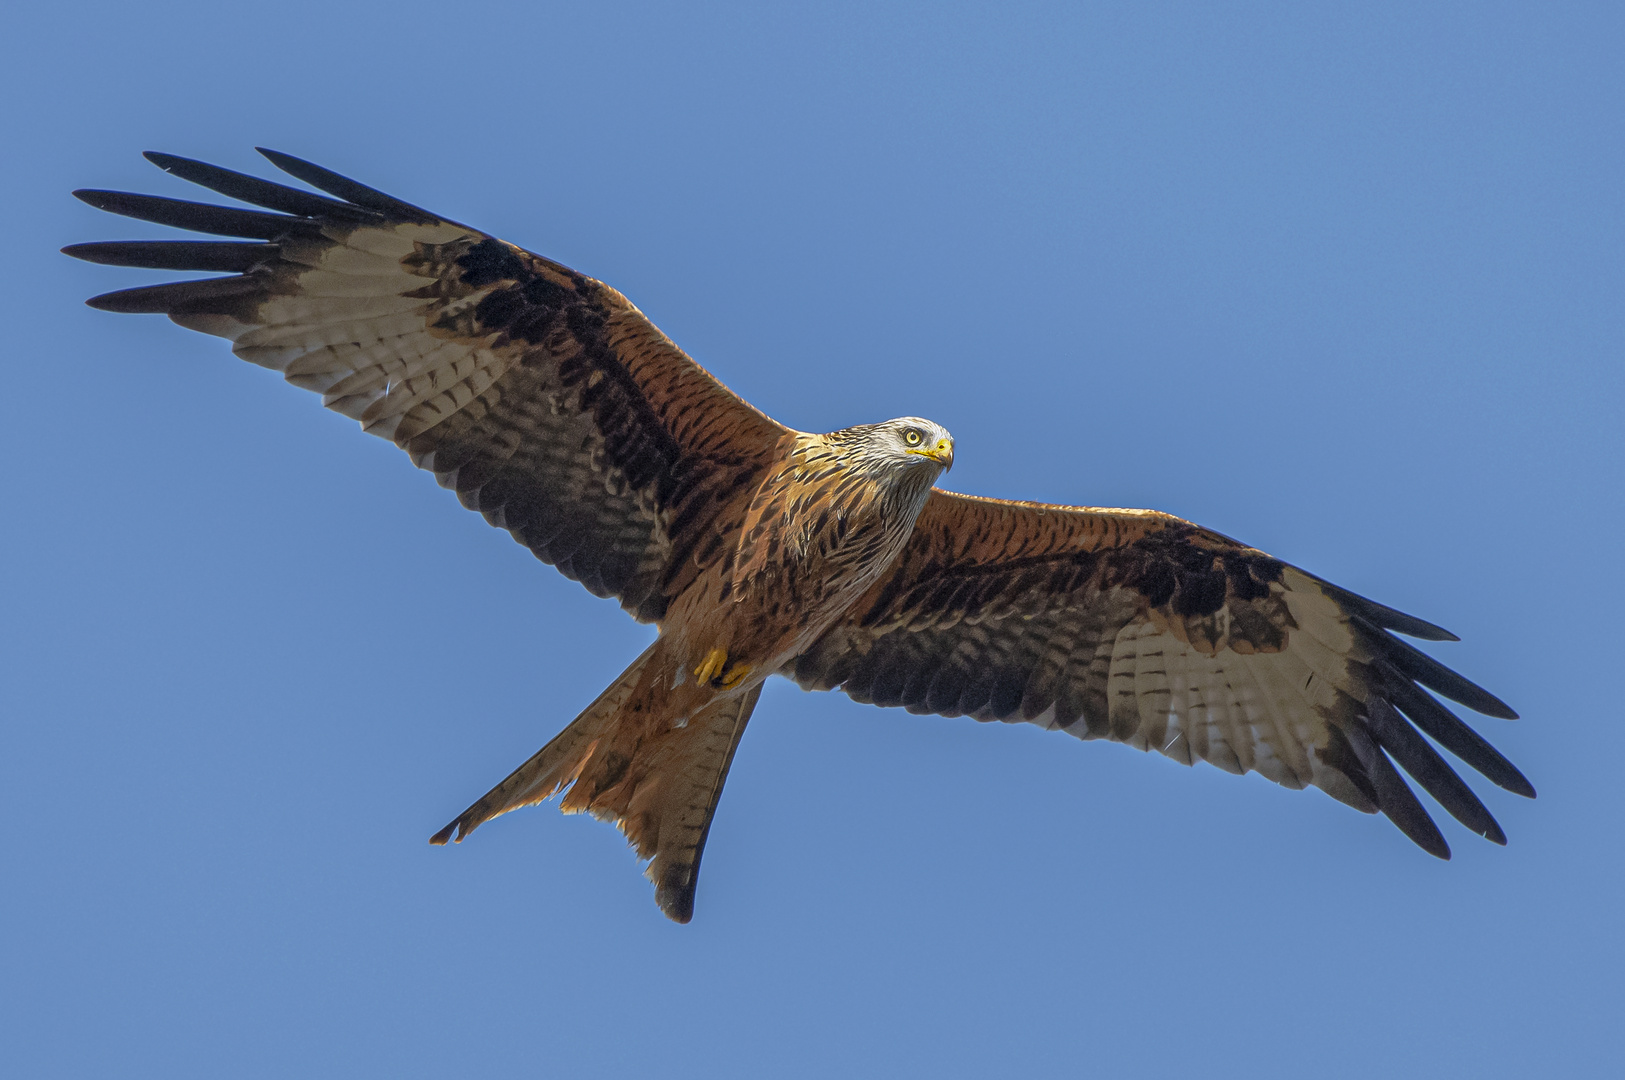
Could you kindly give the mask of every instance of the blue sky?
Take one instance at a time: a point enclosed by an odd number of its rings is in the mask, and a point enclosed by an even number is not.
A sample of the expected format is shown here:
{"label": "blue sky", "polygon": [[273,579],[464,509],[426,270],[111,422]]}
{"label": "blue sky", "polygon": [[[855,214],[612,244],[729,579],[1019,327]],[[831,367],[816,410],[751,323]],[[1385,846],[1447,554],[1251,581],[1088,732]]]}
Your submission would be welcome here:
{"label": "blue sky", "polygon": [[[1622,945],[1619,647],[1625,244],[1625,13],[1609,4],[1136,4],[993,7],[311,4],[176,4],[19,7],[5,16],[4,199],[8,506],[0,541],[0,810],[10,827],[0,899],[0,1067],[15,1075],[446,1077],[467,1075],[1284,1077],[1601,1075],[1619,1063]],[[539,563],[380,442],[210,339],[159,320],[94,313],[83,298],[152,276],[69,261],[61,244],[159,234],[70,200],[74,186],[189,193],[138,157],[154,148],[264,173],[255,143],[295,153],[611,281],[730,386],[783,421],[810,431],[918,413],[955,431],[959,491],[1167,510],[1196,520],[1461,635],[1429,651],[1519,708],[1524,720],[1477,722],[1541,790],[1533,804],[1477,782],[1512,841],[1501,850],[1439,816],[1456,859],[1437,863],[1392,828],[1319,795],[1027,729],[906,715],[770,684],[741,748],[712,834],[693,924],[669,924],[616,832],[545,808],[509,816],[449,851],[425,839],[567,721],[643,647],[650,632]]]}

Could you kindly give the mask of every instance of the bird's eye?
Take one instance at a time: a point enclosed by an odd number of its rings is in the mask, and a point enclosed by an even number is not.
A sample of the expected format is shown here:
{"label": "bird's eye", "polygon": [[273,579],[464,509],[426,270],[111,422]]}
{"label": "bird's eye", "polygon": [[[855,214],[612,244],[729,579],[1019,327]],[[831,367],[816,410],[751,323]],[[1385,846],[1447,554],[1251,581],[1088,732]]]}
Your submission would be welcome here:
{"label": "bird's eye", "polygon": [[923,435],[918,429],[910,429],[905,432],[904,437],[905,444],[911,447],[920,445],[923,440]]}

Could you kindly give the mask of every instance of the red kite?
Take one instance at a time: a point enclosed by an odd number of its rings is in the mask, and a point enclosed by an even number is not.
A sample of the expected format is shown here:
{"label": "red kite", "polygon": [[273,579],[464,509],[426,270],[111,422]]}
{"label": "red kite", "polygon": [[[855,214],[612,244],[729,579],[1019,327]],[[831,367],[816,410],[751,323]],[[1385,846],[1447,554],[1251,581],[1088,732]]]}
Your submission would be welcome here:
{"label": "red kite", "polygon": [[75,244],[66,253],[110,265],[223,272],[224,276],[110,292],[88,302],[103,311],[164,313],[184,327],[229,338],[238,357],[272,369],[386,439],[541,559],[660,630],[658,640],[553,740],[432,839],[462,839],[488,819],[565,791],[561,806],[615,822],[648,865],[660,909],[679,922],[691,918],[701,852],[733,754],[766,678],[779,673],[810,689],[840,689],[857,701],[987,721],[1026,721],[1088,739],[1104,738],[1300,788],[1311,784],[1363,812],[1381,811],[1424,850],[1446,859],[1450,849],[1395,764],[1472,831],[1503,844],[1501,827],[1423,734],[1500,786],[1533,798],[1524,776],[1428,690],[1494,717],[1516,717],[1503,702],[1395,636],[1454,641],[1445,630],[1348,592],[1229,538],[1161,512],[1059,506],[971,497],[933,488],[954,457],[953,438],[938,424],[911,417],[819,435],[788,429],[753,408],[700,368],[611,286],[291,156],[261,150],[278,167],[326,196],[170,155],[146,155],[167,172],[258,208],[243,209],[109,191],[74,193],[98,209],[232,239]]}

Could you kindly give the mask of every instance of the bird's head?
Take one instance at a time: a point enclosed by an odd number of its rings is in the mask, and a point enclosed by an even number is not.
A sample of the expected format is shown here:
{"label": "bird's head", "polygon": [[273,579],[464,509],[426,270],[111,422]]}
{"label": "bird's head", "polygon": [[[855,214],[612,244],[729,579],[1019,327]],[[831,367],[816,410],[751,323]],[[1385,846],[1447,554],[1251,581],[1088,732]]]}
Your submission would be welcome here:
{"label": "bird's head", "polygon": [[903,417],[875,425],[870,437],[870,450],[899,464],[924,471],[929,469],[933,479],[943,471],[951,469],[954,458],[954,440],[946,429],[932,421],[916,417]]}
{"label": "bird's head", "polygon": [[954,440],[944,427],[929,420],[916,417],[904,417],[876,424],[862,425],[833,432],[825,437],[851,470],[878,482],[886,493],[888,503],[912,506],[912,512],[918,512],[935,480],[953,464]]}
{"label": "bird's head", "polygon": [[827,437],[853,470],[877,483],[882,494],[882,502],[893,513],[911,522],[924,506],[934,482],[953,462],[954,442],[947,430],[934,422],[916,417],[904,417],[877,424],[860,426],[832,433]]}

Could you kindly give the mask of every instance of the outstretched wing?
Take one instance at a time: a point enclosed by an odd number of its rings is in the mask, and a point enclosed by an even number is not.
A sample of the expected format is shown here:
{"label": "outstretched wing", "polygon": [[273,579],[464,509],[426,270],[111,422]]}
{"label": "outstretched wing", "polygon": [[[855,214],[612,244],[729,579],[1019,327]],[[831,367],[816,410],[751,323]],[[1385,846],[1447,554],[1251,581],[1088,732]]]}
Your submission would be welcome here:
{"label": "outstretched wing", "polygon": [[129,289],[96,297],[89,305],[109,311],[164,313],[183,326],[229,338],[238,357],[282,372],[290,383],[321,393],[326,406],[360,421],[364,431],[392,440],[461,500],[597,595],[615,597],[640,620],[657,621],[727,525],[717,515],[773,456],[787,430],[751,407],[693,362],[614,289],[553,262],[287,155],[261,150],[279,168],[337,198],[330,198],[184,158],[150,153],[147,158],[173,174],[262,209],[250,210],[110,191],[75,191],[84,202],[120,215],[242,240],[121,242],[74,245],[64,252],[96,262],[169,270],[222,271],[232,275]]}
{"label": "outstretched wing", "polygon": [[1516,768],[1424,688],[1495,717],[1516,718],[1504,703],[1394,636],[1393,631],[1430,640],[1455,640],[1442,629],[1344,591],[1262,553],[1167,514],[1008,502],[934,491],[898,564],[786,672],[807,689],[841,689],[857,701],[988,721],[1028,721],[1086,739],[1105,738],[1156,751],[1189,765],[1199,758],[1237,774],[1253,770],[1291,788],[1313,785],[1365,812],[1381,811],[1429,853],[1448,859],[1449,848],[1394,762],[1471,830],[1501,844],[1506,838],[1493,817],[1422,733],[1504,788],[1532,798],[1535,790]]}

